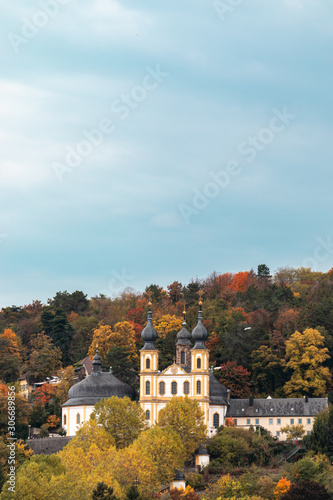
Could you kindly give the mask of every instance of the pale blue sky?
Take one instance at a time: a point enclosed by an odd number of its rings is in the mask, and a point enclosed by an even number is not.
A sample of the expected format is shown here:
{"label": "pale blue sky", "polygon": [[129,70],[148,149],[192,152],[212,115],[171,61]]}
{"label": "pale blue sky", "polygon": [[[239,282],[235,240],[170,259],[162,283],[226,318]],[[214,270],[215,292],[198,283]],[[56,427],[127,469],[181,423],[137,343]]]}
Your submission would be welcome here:
{"label": "pale blue sky", "polygon": [[140,291],[152,282],[165,286],[177,279],[186,284],[194,277],[204,278],[213,271],[235,272],[266,263],[272,271],[282,266],[310,266],[323,271],[333,266],[332,181],[333,3],[329,0],[237,0],[165,0],[161,1],[107,0],[14,0],[1,6],[0,82],[1,204],[0,239],[1,306],[28,304],[34,299],[46,300],[60,290],[82,290],[92,296],[102,292],[115,297],[126,285]]}

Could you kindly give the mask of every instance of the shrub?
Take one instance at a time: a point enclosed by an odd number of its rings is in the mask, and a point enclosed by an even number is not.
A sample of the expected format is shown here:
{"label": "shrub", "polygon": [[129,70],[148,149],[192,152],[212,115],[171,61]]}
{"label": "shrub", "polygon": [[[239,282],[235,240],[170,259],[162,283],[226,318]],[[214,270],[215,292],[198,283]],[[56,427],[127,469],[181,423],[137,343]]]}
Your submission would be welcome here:
{"label": "shrub", "polygon": [[332,497],[324,486],[315,481],[301,481],[301,482],[293,484],[289,490],[281,497],[281,500],[332,500]]}

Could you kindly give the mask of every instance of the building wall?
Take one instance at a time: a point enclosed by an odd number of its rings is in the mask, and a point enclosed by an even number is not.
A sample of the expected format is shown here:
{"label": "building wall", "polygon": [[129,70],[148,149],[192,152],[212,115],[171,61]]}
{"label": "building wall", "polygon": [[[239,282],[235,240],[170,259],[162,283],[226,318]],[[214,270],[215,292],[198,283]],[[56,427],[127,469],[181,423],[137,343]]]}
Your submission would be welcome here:
{"label": "building wall", "polygon": [[259,425],[267,430],[271,433],[273,437],[277,437],[281,440],[285,440],[287,436],[285,433],[281,433],[280,429],[288,425],[295,425],[299,424],[303,425],[306,434],[309,434],[312,429],[314,421],[314,416],[297,416],[297,415],[277,417],[273,415],[269,417],[234,417],[235,422],[237,426],[248,428],[252,425],[254,427]]}
{"label": "building wall", "polygon": [[[66,436],[74,436],[76,432],[82,425],[84,423],[89,420],[90,416],[94,409],[94,406],[68,406],[62,408],[62,425],[66,432]],[[77,416],[80,415],[80,423],[77,422]],[[64,418],[66,415],[66,424]]]}

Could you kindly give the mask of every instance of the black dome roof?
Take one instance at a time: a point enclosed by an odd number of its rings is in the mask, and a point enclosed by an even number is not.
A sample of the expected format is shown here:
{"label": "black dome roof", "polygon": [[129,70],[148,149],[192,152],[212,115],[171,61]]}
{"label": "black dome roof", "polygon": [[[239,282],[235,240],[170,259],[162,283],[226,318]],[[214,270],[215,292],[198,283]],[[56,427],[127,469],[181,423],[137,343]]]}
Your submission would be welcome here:
{"label": "black dome roof", "polygon": [[156,348],[154,342],[157,340],[158,336],[157,332],[153,326],[152,319],[152,313],[149,307],[148,316],[148,321],[146,327],[142,330],[141,335],[141,336],[145,343],[142,349],[143,350],[155,350]]}
{"label": "black dome roof", "polygon": [[177,344],[180,345],[192,345],[192,341],[191,343],[192,338],[192,334],[187,330],[186,326],[186,322],[184,321],[182,325],[182,329],[177,333],[177,340],[178,338]]}
{"label": "black dome roof", "polygon": [[94,405],[102,399],[106,399],[115,396],[121,398],[126,396],[133,400],[135,399],[135,392],[133,388],[120,380],[111,373],[101,371],[101,364],[99,356],[97,352],[93,361],[93,372],[88,377],[71,387],[68,393],[68,401],[63,406],[90,405]]}
{"label": "black dome roof", "polygon": [[200,307],[198,317],[198,322],[196,326],[193,330],[192,333],[192,337],[195,342],[193,349],[206,349],[205,342],[206,341],[208,337],[208,333],[206,329],[203,324],[203,317],[202,313],[201,304]]}

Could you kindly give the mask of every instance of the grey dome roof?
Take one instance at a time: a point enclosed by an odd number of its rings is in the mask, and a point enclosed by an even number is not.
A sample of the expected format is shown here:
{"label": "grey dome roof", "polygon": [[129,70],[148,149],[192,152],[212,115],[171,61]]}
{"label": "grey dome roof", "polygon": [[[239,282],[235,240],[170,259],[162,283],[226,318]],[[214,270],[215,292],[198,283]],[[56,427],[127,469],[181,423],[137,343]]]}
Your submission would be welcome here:
{"label": "grey dome roof", "polygon": [[88,377],[71,387],[68,393],[68,401],[61,406],[92,405],[94,405],[102,399],[106,399],[115,396],[121,398],[126,396],[133,400],[135,399],[135,393],[134,389],[110,373],[101,371],[100,358],[97,352],[93,361],[93,372]]}
{"label": "grey dome roof", "polygon": [[185,480],[185,475],[179,470],[181,469],[177,469],[175,475],[174,480],[178,481],[181,480]]}
{"label": "grey dome roof", "polygon": [[220,383],[216,378],[213,373],[209,373],[209,393],[210,403],[216,405],[228,405],[228,391],[227,387]]}
{"label": "grey dome roof", "polygon": [[209,455],[207,450],[202,444],[202,442],[199,447],[195,450],[195,455]]}
{"label": "grey dome roof", "polygon": [[193,349],[206,349],[205,342],[206,341],[208,337],[208,333],[202,322],[203,318],[201,304],[200,307],[198,317],[198,322],[196,326],[193,330],[192,333],[192,337],[195,342]]}
{"label": "grey dome roof", "polygon": [[157,340],[158,336],[157,332],[153,326],[152,321],[152,313],[149,307],[148,316],[148,321],[146,327],[142,330],[141,335],[141,336],[145,343],[142,349],[143,350],[155,350],[156,348],[154,342]]}
{"label": "grey dome roof", "polygon": [[192,345],[192,337],[191,333],[187,330],[186,326],[186,322],[184,321],[182,324],[182,328],[177,334],[177,340],[178,338],[177,344],[180,345]]}

